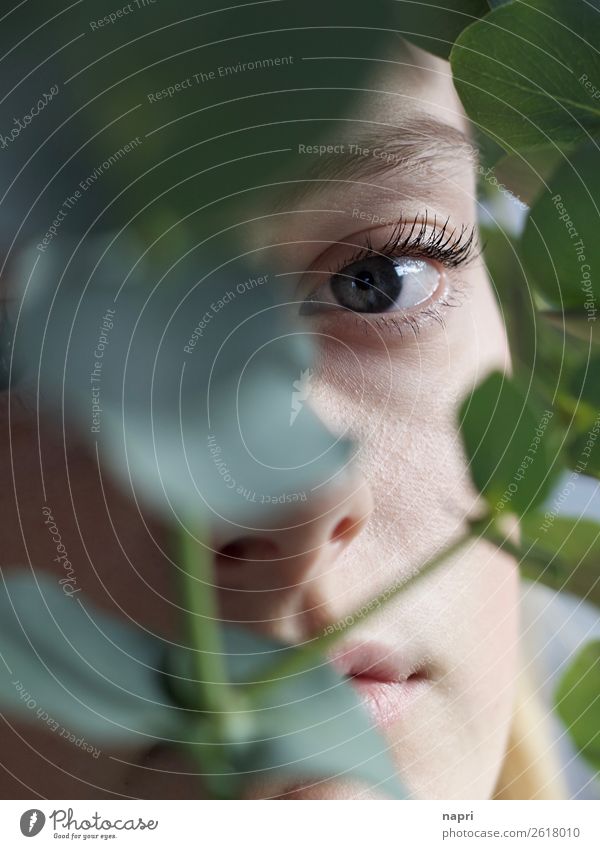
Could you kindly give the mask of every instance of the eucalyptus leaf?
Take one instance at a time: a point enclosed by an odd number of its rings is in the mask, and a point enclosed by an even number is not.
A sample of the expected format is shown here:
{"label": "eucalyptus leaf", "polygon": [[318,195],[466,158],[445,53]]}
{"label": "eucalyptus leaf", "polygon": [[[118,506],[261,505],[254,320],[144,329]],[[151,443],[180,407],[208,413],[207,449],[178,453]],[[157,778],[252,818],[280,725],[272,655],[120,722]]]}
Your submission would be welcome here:
{"label": "eucalyptus leaf", "polygon": [[[311,778],[342,776],[359,779],[392,796],[400,793],[396,773],[385,744],[352,689],[325,661],[273,686],[257,689],[254,699],[244,698],[245,686],[239,687],[239,711],[215,717],[212,726],[197,699],[198,683],[191,675],[192,650],[169,646],[75,596],[67,597],[50,576],[18,570],[4,570],[0,604],[1,652],[0,707],[2,711],[35,722],[58,722],[71,733],[81,734],[98,743],[147,745],[152,741],[195,747],[210,785],[226,794],[243,779],[258,773],[271,776],[282,771]],[[240,628],[224,628],[225,656],[231,682],[241,686],[259,680],[271,661],[296,650]]]}
{"label": "eucalyptus leaf", "polygon": [[121,285],[127,266],[117,276],[101,264],[94,273],[94,258],[83,247],[69,259],[58,252],[38,262],[15,340],[15,358],[29,369],[29,378],[42,406],[77,422],[81,432],[128,492],[163,517],[203,515],[208,523],[260,522],[266,515],[308,501],[315,487],[320,487],[342,472],[352,457],[349,440],[328,431],[310,407],[312,346],[310,335],[297,323],[300,304],[290,288],[267,271],[260,273],[239,260],[211,273],[215,261],[199,250],[180,262],[176,270],[151,286],[132,279]]}
{"label": "eucalyptus leaf", "polygon": [[[55,129],[63,146],[40,167],[35,194],[26,186],[28,208],[58,160],[76,148],[71,139],[82,137],[81,147],[68,171],[77,178],[70,182],[56,175],[62,184],[56,206],[97,168],[103,171],[101,180],[77,202],[77,211],[68,215],[65,226],[84,232],[98,214],[105,228],[118,228],[127,223],[148,241],[156,234],[177,255],[174,245],[188,220],[189,238],[213,236],[226,227],[230,243],[237,243],[237,232],[231,229],[232,220],[239,220],[239,206],[251,195],[254,210],[258,198],[270,211],[280,201],[286,182],[301,178],[310,156],[299,154],[298,144],[317,144],[327,137],[337,141],[374,65],[390,44],[398,56],[398,3],[374,0],[367,7],[362,0],[264,0],[191,3],[187,0],[152,3],[105,26],[90,25],[116,12],[114,0],[69,4],[66,14],[47,15],[47,2],[30,0],[2,19],[6,43],[17,44],[29,34],[32,18],[46,22],[27,42],[32,93],[37,99],[43,80],[57,80],[60,86],[60,119],[66,122],[64,130],[49,117],[48,137]],[[0,108],[1,125],[10,127],[22,88]],[[135,145],[112,167],[103,170],[102,164],[133,141]],[[164,221],[176,228],[165,236]],[[335,43],[343,44],[343,51],[331,51]]]}
{"label": "eucalyptus leaf", "polygon": [[[239,628],[227,627],[224,632],[230,680],[239,686],[240,705],[246,704],[246,710],[230,717],[229,775],[269,778],[285,773],[291,777],[295,787],[300,779],[319,780],[330,778],[355,779],[388,796],[403,798],[404,794],[386,743],[375,727],[351,685],[323,658],[320,663],[307,665],[294,675],[275,683],[261,683],[270,666],[301,649],[283,646],[272,639]],[[190,653],[176,652],[167,663],[170,687],[184,705],[193,699],[197,684],[192,673],[193,661]],[[245,742],[251,728],[252,744]]]}
{"label": "eucalyptus leaf", "polygon": [[463,403],[460,413],[460,428],[472,477],[476,486],[495,512],[507,511],[524,515],[544,500],[558,471],[556,462],[551,462],[546,446],[547,432],[553,411],[548,411],[539,418],[535,415],[526,395],[511,378],[496,372],[488,376]]}
{"label": "eucalyptus leaf", "polygon": [[598,720],[600,705],[600,641],[594,641],[585,646],[578,654],[561,680],[555,696],[556,709],[566,726],[573,741],[583,756],[596,771],[600,771],[600,724]]}
{"label": "eucalyptus leaf", "polygon": [[600,80],[600,55],[595,47],[600,43],[600,15],[597,8],[583,0],[516,0],[496,9],[464,30],[458,38],[450,56],[456,87],[469,117],[510,152],[546,145],[580,142],[600,131],[600,102],[594,96],[594,82]]}
{"label": "eucalyptus leaf", "polygon": [[58,722],[68,731],[101,743],[147,745],[153,740],[185,739],[180,736],[186,714],[166,699],[159,677],[164,651],[160,640],[148,638],[142,631],[99,610],[79,595],[66,596],[55,580],[42,572],[34,574],[24,569],[2,569],[3,584],[0,588],[0,623],[1,645],[0,678],[0,706],[3,712],[14,713],[33,722]]}
{"label": "eucalyptus leaf", "polygon": [[524,577],[534,581],[539,581],[557,591],[567,591],[600,606],[600,524],[588,519],[574,518],[556,515],[550,510],[545,513],[535,513],[524,516],[520,524],[523,558],[521,562],[521,570]]}
{"label": "eucalyptus leaf", "polygon": [[562,165],[550,180],[547,190],[536,202],[531,210],[522,241],[522,256],[529,275],[548,304],[562,310],[577,310],[590,324],[598,320],[600,308],[600,288],[593,271],[600,263],[600,243],[597,237],[600,215],[598,200],[600,196],[600,150],[593,145],[581,149]]}

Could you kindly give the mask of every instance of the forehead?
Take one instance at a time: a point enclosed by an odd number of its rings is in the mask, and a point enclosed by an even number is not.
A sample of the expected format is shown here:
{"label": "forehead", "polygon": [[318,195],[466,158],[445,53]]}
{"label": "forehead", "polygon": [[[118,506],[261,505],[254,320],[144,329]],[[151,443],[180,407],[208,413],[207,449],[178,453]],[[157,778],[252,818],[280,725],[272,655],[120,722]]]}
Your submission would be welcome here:
{"label": "forehead", "polygon": [[[402,171],[405,185],[413,183],[412,190],[426,190],[430,172],[474,165],[476,150],[470,138],[468,122],[454,87],[449,64],[397,37],[388,46],[384,56],[375,60],[356,57],[355,61],[362,64],[360,82],[342,113],[332,106],[331,116],[314,123],[304,120],[294,123],[293,134],[289,136],[290,152],[280,186],[269,195],[268,206],[277,210],[301,206],[316,195],[351,192],[354,182],[376,182],[394,169]],[[325,89],[339,72],[339,62],[349,63],[348,57],[315,57],[323,71],[319,84]],[[326,71],[331,66],[331,79]]]}
{"label": "forehead", "polygon": [[384,55],[376,60],[367,60],[364,75],[363,90],[358,92],[348,116],[355,122],[396,122],[420,116],[425,117],[432,116],[462,131],[467,129],[466,116],[454,87],[449,63],[412,45],[398,37],[388,45]]}

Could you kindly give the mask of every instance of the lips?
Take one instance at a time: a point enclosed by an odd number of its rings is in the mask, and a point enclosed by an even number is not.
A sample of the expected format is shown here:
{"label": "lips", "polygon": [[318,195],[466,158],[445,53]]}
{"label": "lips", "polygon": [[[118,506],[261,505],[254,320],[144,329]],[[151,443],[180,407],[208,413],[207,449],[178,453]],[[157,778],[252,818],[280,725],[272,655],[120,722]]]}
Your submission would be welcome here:
{"label": "lips", "polygon": [[349,679],[366,706],[377,725],[387,727],[393,724],[401,718],[414,700],[430,683],[426,668],[423,664],[411,664],[397,651],[380,644],[369,642],[344,647],[331,655],[330,660],[339,673]]}

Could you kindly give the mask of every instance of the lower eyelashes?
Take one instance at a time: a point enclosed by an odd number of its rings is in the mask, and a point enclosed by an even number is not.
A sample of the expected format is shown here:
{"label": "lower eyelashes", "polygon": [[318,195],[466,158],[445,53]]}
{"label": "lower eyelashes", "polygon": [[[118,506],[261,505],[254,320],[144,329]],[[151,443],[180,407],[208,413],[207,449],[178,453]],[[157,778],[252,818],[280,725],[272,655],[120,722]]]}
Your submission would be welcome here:
{"label": "lower eyelashes", "polygon": [[[411,309],[374,313],[359,312],[341,308],[312,310],[312,315],[319,320],[320,329],[324,334],[333,336],[357,333],[360,337],[371,336],[382,338],[391,334],[398,335],[401,340],[406,336],[416,337],[422,331],[431,326],[445,327],[447,317],[452,310],[461,306],[464,301],[466,284],[462,281],[457,284],[448,284],[443,287],[443,292],[426,303]],[[301,309],[301,315],[310,315],[311,311],[305,303]]]}

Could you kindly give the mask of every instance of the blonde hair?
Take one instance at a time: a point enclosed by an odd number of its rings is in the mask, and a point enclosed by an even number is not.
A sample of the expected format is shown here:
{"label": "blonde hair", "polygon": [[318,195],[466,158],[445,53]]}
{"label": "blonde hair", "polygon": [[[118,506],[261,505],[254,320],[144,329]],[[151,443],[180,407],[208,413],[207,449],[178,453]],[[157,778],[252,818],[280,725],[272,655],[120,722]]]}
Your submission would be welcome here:
{"label": "blonde hair", "polygon": [[505,756],[493,798],[501,800],[565,799],[569,798],[568,790],[563,778],[560,763],[556,755],[547,713],[542,704],[530,674],[523,672],[518,679],[514,713]]}

